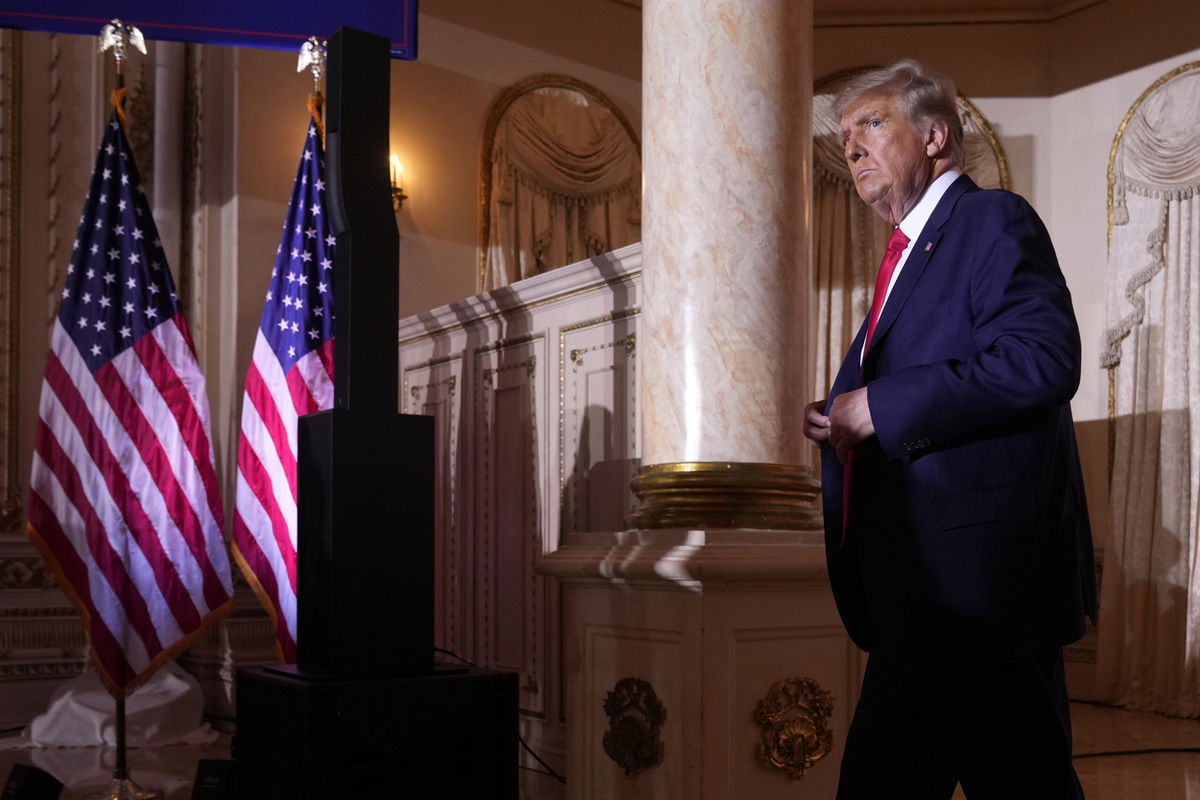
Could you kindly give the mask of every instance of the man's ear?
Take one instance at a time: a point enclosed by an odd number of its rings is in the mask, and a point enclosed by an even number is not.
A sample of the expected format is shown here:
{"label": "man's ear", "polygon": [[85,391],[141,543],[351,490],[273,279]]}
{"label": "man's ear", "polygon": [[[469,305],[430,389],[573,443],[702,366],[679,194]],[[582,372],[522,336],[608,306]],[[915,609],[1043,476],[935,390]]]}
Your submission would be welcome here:
{"label": "man's ear", "polygon": [[947,123],[943,120],[936,120],[931,122],[926,133],[926,154],[931,158],[938,158],[944,156],[948,149],[949,132]]}

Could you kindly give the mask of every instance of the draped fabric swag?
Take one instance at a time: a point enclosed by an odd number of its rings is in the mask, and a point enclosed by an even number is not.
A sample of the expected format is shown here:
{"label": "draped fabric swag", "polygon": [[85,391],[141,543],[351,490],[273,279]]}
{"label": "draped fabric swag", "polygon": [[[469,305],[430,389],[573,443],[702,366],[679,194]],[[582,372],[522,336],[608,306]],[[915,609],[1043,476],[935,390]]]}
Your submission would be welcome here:
{"label": "draped fabric swag", "polygon": [[1200,408],[1200,161],[1200,64],[1191,64],[1163,77],[1133,106],[1115,145],[1110,173],[1112,208],[1108,271],[1108,320],[1101,366],[1109,370],[1112,455],[1109,540],[1104,552],[1096,684],[1101,698],[1124,706],[1183,716],[1200,716],[1200,572],[1197,504],[1200,500],[1200,429],[1192,420],[1193,409]]}
{"label": "draped fabric swag", "polygon": [[[810,338],[814,343],[815,391],[827,392],[853,339],[869,309],[876,274],[892,228],[858,198],[839,141],[839,122],[831,109],[839,87],[848,76],[844,77],[817,87],[814,93],[814,128],[813,284],[816,307]],[[1008,187],[1007,167],[987,121],[961,96],[960,109],[963,120],[966,171],[982,188]]]}
{"label": "draped fabric swag", "polygon": [[586,92],[560,86],[544,86],[524,91],[506,105],[497,123],[488,164],[487,230],[480,290],[489,290],[638,241],[640,234],[641,163],[638,143],[616,108],[597,100],[598,90]]}

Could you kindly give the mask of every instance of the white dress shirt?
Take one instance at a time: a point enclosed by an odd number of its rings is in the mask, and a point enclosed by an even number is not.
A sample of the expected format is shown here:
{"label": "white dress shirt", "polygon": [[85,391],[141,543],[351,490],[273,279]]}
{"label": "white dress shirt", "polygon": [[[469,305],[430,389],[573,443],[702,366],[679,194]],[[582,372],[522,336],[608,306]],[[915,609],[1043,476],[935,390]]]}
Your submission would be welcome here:
{"label": "white dress shirt", "polygon": [[[918,238],[943,195],[953,182],[964,173],[959,169],[951,168],[934,180],[926,190],[916,205],[901,221],[898,227],[910,240],[892,273],[880,311],[880,316],[903,268]],[[864,353],[860,352],[860,363]]]}

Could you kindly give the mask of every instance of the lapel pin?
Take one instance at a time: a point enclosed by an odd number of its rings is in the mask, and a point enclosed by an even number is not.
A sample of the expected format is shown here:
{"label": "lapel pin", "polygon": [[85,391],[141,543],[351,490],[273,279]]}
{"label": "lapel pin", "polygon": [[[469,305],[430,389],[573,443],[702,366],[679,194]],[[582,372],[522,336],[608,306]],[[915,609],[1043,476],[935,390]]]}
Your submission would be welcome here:
{"label": "lapel pin", "polygon": [[930,252],[932,248],[933,244],[931,241],[926,243],[924,250],[924,252]]}

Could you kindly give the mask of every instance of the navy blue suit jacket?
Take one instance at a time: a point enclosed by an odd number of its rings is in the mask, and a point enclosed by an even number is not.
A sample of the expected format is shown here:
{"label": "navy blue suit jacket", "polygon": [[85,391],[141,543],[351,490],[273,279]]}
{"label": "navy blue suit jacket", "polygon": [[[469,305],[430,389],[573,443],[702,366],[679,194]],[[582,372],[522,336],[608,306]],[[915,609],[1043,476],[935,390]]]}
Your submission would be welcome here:
{"label": "navy blue suit jacket", "polygon": [[1062,645],[1083,635],[1085,615],[1095,618],[1096,598],[1091,537],[1070,404],[1080,379],[1080,340],[1068,290],[1044,225],[1025,200],[1007,191],[982,191],[964,174],[949,187],[914,245],[884,308],[860,368],[859,357],[866,325],[859,331],[830,392],[829,400],[865,384],[876,435],[855,448],[848,521],[843,531],[843,469],[828,443],[822,445],[822,477],[828,561],[836,602],[850,636],[863,650],[923,658],[935,653],[962,654]]}

